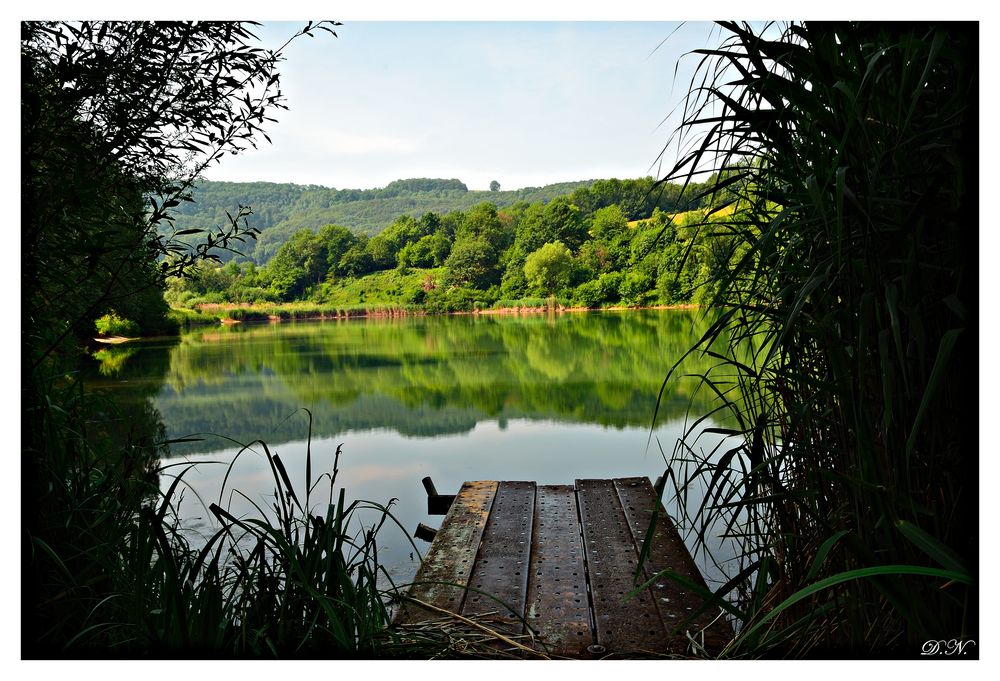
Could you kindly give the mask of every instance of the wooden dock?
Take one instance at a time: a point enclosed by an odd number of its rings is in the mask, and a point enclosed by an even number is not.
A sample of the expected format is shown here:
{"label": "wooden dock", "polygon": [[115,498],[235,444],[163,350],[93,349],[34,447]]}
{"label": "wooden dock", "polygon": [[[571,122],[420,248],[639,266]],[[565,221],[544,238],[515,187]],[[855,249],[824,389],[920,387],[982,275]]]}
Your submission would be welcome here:
{"label": "wooden dock", "polygon": [[664,570],[671,570],[698,585],[705,586],[699,572],[646,477],[605,480],[577,480],[575,485],[537,485],[533,482],[466,481],[450,507],[395,620],[401,627],[440,617],[444,611],[477,621],[520,645],[549,656],[587,659],[645,657],[656,655],[693,655],[699,645],[709,652],[720,650],[733,634],[716,606],[693,618],[705,601],[672,579],[661,578],[630,600],[639,555],[654,509],[660,508],[651,549],[638,583],[642,584]]}

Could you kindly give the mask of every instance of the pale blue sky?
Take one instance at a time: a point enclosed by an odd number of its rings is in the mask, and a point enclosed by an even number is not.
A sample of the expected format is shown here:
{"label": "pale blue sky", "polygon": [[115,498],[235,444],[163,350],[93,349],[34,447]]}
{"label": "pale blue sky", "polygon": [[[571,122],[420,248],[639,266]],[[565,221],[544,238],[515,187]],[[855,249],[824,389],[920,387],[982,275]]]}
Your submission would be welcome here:
{"label": "pale blue sky", "polygon": [[[288,49],[281,77],[290,110],[279,112],[278,123],[266,128],[274,143],[226,160],[205,174],[209,179],[309,183],[342,188],[371,188],[405,177],[457,177],[473,189],[485,189],[494,178],[506,189],[572,180],[657,174],[653,165],[678,120],[664,120],[683,98],[695,58],[683,59],[675,82],[674,68],[683,53],[711,45],[713,25],[702,22],[676,23],[654,22],[344,22],[335,38],[325,34],[301,38]],[[279,45],[301,25],[292,23],[268,23],[260,33],[267,46]]]}

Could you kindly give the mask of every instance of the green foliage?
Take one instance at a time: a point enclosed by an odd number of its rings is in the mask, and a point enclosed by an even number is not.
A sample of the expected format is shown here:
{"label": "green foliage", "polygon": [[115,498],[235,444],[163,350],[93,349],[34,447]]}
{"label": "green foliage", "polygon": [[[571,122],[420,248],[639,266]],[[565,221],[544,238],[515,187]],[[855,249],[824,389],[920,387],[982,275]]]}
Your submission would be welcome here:
{"label": "green foliage", "polygon": [[[136,627],[142,617],[185,616],[171,600],[154,607],[137,601],[160,598],[159,584],[143,582],[151,567],[139,544],[160,541],[162,525],[138,538],[135,521],[157,488],[155,458],[161,453],[162,425],[146,401],[137,411],[97,406],[76,381],[80,362],[93,362],[82,349],[96,319],[108,314],[106,330],[113,330],[111,309],[149,334],[172,330],[163,296],[164,277],[185,274],[201,262],[220,259],[215,251],[236,248],[257,234],[245,221],[249,211],[235,205],[224,223],[197,230],[198,243],[184,243],[197,232],[178,229],[171,220],[197,177],[222,157],[251,145],[274,110],[283,106],[277,67],[283,52],[256,48],[249,24],[217,22],[82,22],[25,22],[21,24],[22,378],[22,456],[24,492],[32,501],[23,518],[24,573],[29,597],[24,599],[24,650],[49,656],[112,651],[137,640]],[[127,352],[107,353],[102,358],[108,373],[127,371]],[[325,23],[307,25],[297,36],[331,28]]]}
{"label": "green foliage", "polygon": [[220,321],[220,316],[202,311],[177,307],[173,307],[168,314],[168,318],[179,328],[208,324],[218,324]]}
{"label": "green foliage", "polygon": [[577,287],[573,294],[574,304],[590,307],[598,307],[605,303],[615,303],[621,300],[620,290],[624,276],[622,272],[609,272],[600,275],[597,279],[584,282]]}
{"label": "green foliage", "polygon": [[320,282],[325,272],[326,259],[314,234],[308,230],[301,230],[282,246],[269,265],[268,271],[270,287],[280,299],[289,300],[301,296],[309,285]]}
{"label": "green foliage", "polygon": [[432,235],[423,236],[418,241],[409,243],[400,250],[397,256],[398,267],[413,267],[424,268],[441,266],[451,249],[446,236],[439,232]]}
{"label": "green foliage", "polygon": [[715,164],[715,181],[705,191],[732,203],[733,213],[695,222],[677,232],[697,231],[690,257],[714,284],[702,294],[727,311],[691,352],[701,353],[725,335],[729,341],[712,352],[719,364],[704,375],[705,388],[719,396],[716,412],[728,412],[732,426],[723,430],[731,441],[708,453],[701,451],[694,431],[678,445],[670,465],[682,506],[689,493],[705,501],[686,510],[697,544],[722,528],[741,543],[739,561],[722,596],[735,603],[743,627],[728,651],[732,655],[914,656],[930,638],[978,639],[977,449],[961,416],[976,410],[965,381],[977,376],[969,263],[978,211],[966,184],[977,166],[978,39],[976,26],[955,24],[804,23],[759,28],[733,23],[721,24],[728,37],[718,50],[705,51],[700,67],[706,84],[690,93],[683,127],[702,134],[694,152],[667,176],[668,181]]}
{"label": "green foliage", "polygon": [[358,277],[376,270],[375,262],[367,248],[367,240],[363,237],[360,241],[349,247],[340,258],[335,271],[339,276]]}
{"label": "green foliage", "polygon": [[375,269],[380,270],[387,269],[397,266],[399,259],[399,252],[410,243],[415,243],[425,235],[424,226],[407,214],[399,217],[386,229],[368,240],[366,248],[372,259]]}
{"label": "green foliage", "polygon": [[241,322],[253,322],[268,321],[270,317],[266,311],[243,308],[226,309],[222,313],[223,319],[228,319]]}
{"label": "green foliage", "polygon": [[501,286],[501,295],[506,298],[518,298],[524,295],[527,290],[527,280],[524,275],[523,266],[523,259],[519,260],[511,259],[508,263],[502,277]]}
{"label": "green foliage", "polygon": [[507,298],[501,298],[494,302],[493,308],[498,309],[518,309],[522,308],[531,309],[536,309],[546,307],[546,299],[538,297],[524,297],[515,299]]}
{"label": "green foliage", "polygon": [[[411,269],[445,268],[436,275],[435,285],[457,286],[481,291],[470,299],[481,303],[494,298],[519,299],[529,292],[547,293],[579,286],[593,279],[615,274],[599,284],[588,285],[573,294],[577,304],[590,306],[620,301],[630,304],[709,302],[714,285],[707,279],[721,272],[717,242],[705,238],[687,223],[706,220],[704,210],[672,216],[656,209],[651,217],[630,228],[618,206],[603,207],[595,220],[601,237],[588,238],[580,247],[578,257],[558,258],[549,281],[537,280],[530,285],[524,271],[527,258],[546,244],[524,254],[521,249],[544,233],[548,218],[562,214],[574,228],[579,225],[580,213],[564,201],[557,201],[553,209],[537,204],[521,204],[504,213],[491,204],[480,204],[467,213],[425,214],[418,220],[402,215],[384,233],[370,239],[354,237],[345,227],[326,226],[316,235],[305,229],[293,237],[266,266],[259,268],[250,263],[197,267],[185,280],[171,280],[166,297],[173,305],[189,306],[206,303],[255,303],[310,299],[347,305],[388,302],[424,306],[427,290],[421,292],[411,279],[404,296],[380,283],[390,280],[380,276],[354,286],[369,275],[395,270],[403,276]],[[440,309],[467,304],[456,299]],[[625,292],[619,289],[626,274],[629,278]],[[497,295],[486,293],[499,284]],[[554,227],[548,231],[557,233],[566,229]]]}
{"label": "green foliage", "polygon": [[606,300],[600,283],[596,280],[589,280],[579,285],[573,292],[572,302],[574,306],[581,306],[591,308],[597,308]]}
{"label": "green foliage", "polygon": [[[275,243],[266,231],[268,227],[284,222],[294,213],[303,194],[312,191],[324,190],[320,187],[260,182],[215,182],[201,179],[191,191],[192,201],[182,202],[176,209],[174,225],[178,231],[193,230],[210,230],[219,225],[227,224],[229,215],[236,206],[252,206],[252,213],[248,218],[254,227],[262,232],[260,240],[255,244],[248,243],[238,250],[248,257],[257,249],[269,249],[269,254],[273,255],[280,243]],[[219,255],[224,262],[234,258],[240,259],[237,252],[225,252]]]}
{"label": "green foliage", "polygon": [[612,240],[626,232],[628,228],[628,221],[624,213],[618,204],[613,204],[608,206],[601,208],[594,212],[592,221],[591,232],[593,237],[604,240]]}
{"label": "green foliage", "polygon": [[542,295],[550,295],[568,286],[570,281],[572,271],[573,261],[570,251],[563,243],[558,241],[544,245],[526,258],[524,269],[524,274],[530,290],[534,293]]}
{"label": "green foliage", "polygon": [[634,269],[624,273],[618,287],[619,294],[623,302],[630,305],[642,305],[646,302],[645,298],[653,283],[652,277],[648,271],[644,271],[640,269]]}
{"label": "green foliage", "polygon": [[457,229],[455,235],[456,239],[463,238],[483,238],[495,248],[500,249],[506,246],[504,228],[499,219],[496,204],[484,202],[477,205],[465,213],[461,224]]}
{"label": "green foliage", "polygon": [[[470,297],[472,304],[498,298],[517,299],[531,293],[565,292],[604,274],[632,272],[623,298],[619,276],[610,290],[607,281],[580,289],[577,303],[589,305],[622,300],[626,304],[709,302],[714,286],[707,279],[721,275],[725,254],[691,224],[718,219],[721,214],[700,209],[674,215],[663,212],[654,200],[634,204],[652,208],[647,218],[630,224],[625,211],[618,203],[604,204],[608,198],[633,196],[641,189],[645,198],[674,187],[666,184],[658,189],[650,179],[603,182],[596,197],[581,187],[571,195],[593,209],[582,209],[564,195],[545,203],[520,201],[500,211],[493,202],[480,202],[465,212],[455,211],[442,215],[429,211],[417,219],[401,214],[384,230],[371,238],[354,236],[347,227],[326,225],[315,234],[306,229],[290,235],[267,264],[258,268],[250,262],[218,269],[193,269],[190,284],[170,283],[167,299],[174,305],[195,305],[208,302],[248,303],[313,299],[323,301],[331,284],[339,280],[337,303],[366,305],[365,289],[345,282],[395,268],[403,276],[409,269],[446,268],[437,284],[481,291]],[[529,282],[524,273],[528,256],[556,240],[570,248],[571,262],[561,261],[554,279]],[[412,288],[403,296],[387,296],[394,303],[424,306],[427,292]],[[461,295],[448,304],[439,304],[444,292],[431,297],[436,310],[468,305]],[[342,291],[357,290],[359,298],[345,301]],[[680,204],[679,194],[671,189],[672,204]],[[395,192],[408,191],[403,184]],[[496,295],[488,290],[499,285]]]}
{"label": "green foliage", "polygon": [[577,250],[586,238],[586,229],[579,209],[565,198],[561,197],[545,205],[532,204],[525,212],[519,223],[514,245],[517,250],[525,255],[536,250],[546,243],[561,241],[572,250]]}
{"label": "green foliage", "polygon": [[[339,190],[325,187],[258,182],[252,183],[214,182],[202,179],[192,191],[193,202],[186,202],[177,208],[176,229],[203,229],[227,223],[226,213],[241,205],[254,207],[250,222],[260,233],[255,247],[242,249],[243,253],[260,264],[266,263],[287,239],[302,228],[315,230],[327,224],[345,225],[356,234],[375,235],[405,214],[415,216],[431,212],[441,214],[466,210],[486,200],[498,206],[509,206],[519,201],[546,202],[580,187],[587,187],[592,181],[570,182],[510,191],[470,191],[458,180],[424,180],[398,180],[381,189],[362,190],[350,189]],[[224,254],[225,260],[234,254]]]}
{"label": "green foliage", "polygon": [[[193,230],[180,230],[172,223],[175,211],[188,199],[194,179],[223,156],[249,147],[272,111],[283,106],[276,65],[282,58],[281,50],[247,49],[255,41],[249,24],[213,22],[84,22],[26,22],[22,24],[22,198],[27,209],[22,247],[23,288],[27,292],[25,336],[33,366],[88,332],[92,321],[113,306],[148,331],[155,330],[167,311],[161,297],[164,275],[181,275],[198,261],[218,259],[217,250],[234,248],[257,234],[244,220],[247,213],[235,206],[225,222],[201,231],[198,245],[184,243]],[[324,24],[309,24],[298,35],[330,28]]]}
{"label": "green foliage", "polygon": [[446,272],[441,268],[412,268],[404,272],[397,269],[382,271],[358,278],[344,279],[326,284],[320,288],[315,297],[317,303],[342,307],[357,305],[367,306],[392,304],[401,306],[420,304],[427,293],[441,286]]}
{"label": "green foliage", "polygon": [[[518,205],[545,204],[563,196],[586,217],[607,206],[618,205],[628,220],[646,218],[656,209],[673,212],[709,204],[707,199],[681,200],[679,184],[656,184],[650,177],[631,180],[597,180],[553,184],[540,188],[532,187],[511,191],[470,191],[457,180],[397,180],[383,189],[361,190],[339,190],[316,186],[264,183],[239,183],[200,181],[192,192],[193,202],[185,202],[176,208],[176,229],[203,229],[228,223],[227,212],[232,212],[235,206],[253,206],[250,224],[260,232],[252,252],[242,248],[243,253],[260,264],[266,263],[291,236],[303,228],[315,230],[327,224],[345,225],[355,234],[376,235],[403,215],[443,214],[467,210],[485,201],[516,215]],[[546,242],[561,239],[575,250],[573,235],[549,232],[524,251],[530,252]],[[233,253],[221,253],[223,259],[233,258]],[[453,228],[447,235],[455,236]],[[696,189],[704,185],[691,184]]]}
{"label": "green foliage", "polygon": [[324,225],[316,235],[326,255],[326,271],[338,276],[343,276],[340,266],[344,256],[350,248],[359,243],[359,239],[346,227],[335,225]]}
{"label": "green foliage", "polygon": [[492,301],[487,301],[484,292],[463,286],[448,286],[436,288],[425,294],[423,301],[423,306],[426,311],[435,314],[470,311],[487,307],[492,304]]}
{"label": "green foliage", "polygon": [[416,178],[396,180],[390,183],[384,189],[373,190],[378,198],[388,198],[421,192],[444,191],[455,191],[468,192],[467,186],[458,179],[445,179]]}
{"label": "green foliage", "polygon": [[130,320],[119,316],[116,312],[112,310],[96,320],[95,325],[97,332],[102,335],[109,336],[135,336],[139,334],[139,326],[134,322]]}
{"label": "green foliage", "polygon": [[444,263],[449,273],[448,281],[452,285],[463,286],[467,285],[480,289],[484,289],[499,281],[499,271],[498,254],[492,244],[486,236],[467,236],[456,240],[448,257]]}

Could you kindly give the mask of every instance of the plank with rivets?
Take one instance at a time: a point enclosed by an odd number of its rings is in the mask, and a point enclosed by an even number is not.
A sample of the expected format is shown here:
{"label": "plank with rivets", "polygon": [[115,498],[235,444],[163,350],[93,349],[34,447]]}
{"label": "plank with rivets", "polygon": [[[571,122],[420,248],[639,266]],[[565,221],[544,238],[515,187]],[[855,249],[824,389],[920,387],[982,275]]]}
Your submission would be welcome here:
{"label": "plank with rivets", "polygon": [[[461,610],[477,552],[492,506],[498,486],[498,481],[474,481],[464,483],[460,491],[444,519],[431,547],[425,557],[408,593],[412,597],[455,613]],[[396,623],[412,623],[439,616],[405,600],[395,618]]]}
{"label": "plank with rivets", "polygon": [[[660,509],[651,544],[650,553],[644,567],[643,582],[665,570],[671,570],[704,587],[701,575],[673,524],[663,510],[655,491],[646,478],[614,479],[614,485],[631,530],[637,552],[642,548],[654,509]],[[674,581],[664,577],[650,585],[650,592],[669,634],[705,603],[701,597]],[[733,636],[727,622],[719,616],[719,608],[713,607],[671,637],[670,647],[673,652],[683,652],[689,647],[686,632],[710,649],[718,649]]]}
{"label": "plank with rivets", "polygon": [[642,592],[629,600],[628,596],[635,586],[634,578],[638,557],[629,524],[626,518],[612,480],[577,480],[576,484],[596,632],[596,642],[608,654],[626,656],[633,654],[647,654],[667,651],[667,637],[658,611],[649,592]]}
{"label": "plank with rivets", "polygon": [[465,599],[461,614],[468,616],[497,612],[497,620],[504,632],[521,633],[521,619],[524,613],[535,499],[535,482],[504,481],[499,483],[491,512],[485,528],[469,582],[469,591]]}
{"label": "plank with rivets", "polygon": [[594,641],[586,577],[585,557],[575,489],[570,485],[549,485],[537,487],[536,494],[527,600],[526,622],[537,635],[537,647],[555,655],[568,656],[583,656]]}

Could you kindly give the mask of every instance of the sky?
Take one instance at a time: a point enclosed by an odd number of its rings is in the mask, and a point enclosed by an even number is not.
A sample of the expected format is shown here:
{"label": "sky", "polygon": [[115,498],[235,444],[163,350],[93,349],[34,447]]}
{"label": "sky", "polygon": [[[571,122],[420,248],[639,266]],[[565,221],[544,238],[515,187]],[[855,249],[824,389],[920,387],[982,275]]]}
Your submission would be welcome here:
{"label": "sky", "polygon": [[[473,189],[487,189],[494,179],[507,189],[584,179],[657,175],[657,158],[679,122],[671,113],[682,101],[696,57],[681,58],[693,49],[708,47],[719,34],[706,22],[426,22],[348,21],[336,29],[338,38],[324,33],[297,39],[286,51],[287,60],[281,65],[282,87],[289,110],[277,112],[278,122],[265,129],[273,144],[261,138],[259,148],[227,159],[204,174],[211,180],[288,182],[347,188],[381,187],[396,179],[415,177],[457,178]],[[294,22],[269,22],[258,33],[264,45],[277,48],[302,25]]]}

